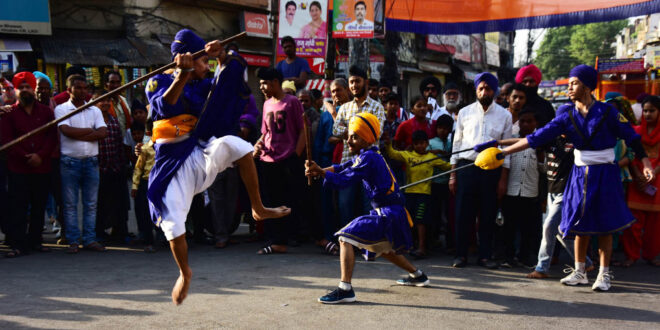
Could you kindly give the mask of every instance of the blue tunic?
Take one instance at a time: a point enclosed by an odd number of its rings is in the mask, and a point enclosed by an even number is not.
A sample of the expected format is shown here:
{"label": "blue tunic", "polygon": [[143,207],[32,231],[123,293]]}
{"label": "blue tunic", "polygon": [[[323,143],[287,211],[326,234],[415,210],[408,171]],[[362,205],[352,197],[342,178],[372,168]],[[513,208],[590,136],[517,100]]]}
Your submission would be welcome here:
{"label": "blue tunic", "polygon": [[[237,135],[240,128],[240,123],[239,119],[244,112],[249,100],[250,90],[243,78],[246,64],[242,58],[232,52],[228,55],[225,67],[213,78],[191,81],[185,85],[181,96],[173,106],[163,99],[164,94],[173,82],[175,78],[170,74],[163,74],[155,76],[149,80],[146,89],[146,95],[151,106],[152,118],[155,121],[172,117],[183,114],[190,114],[198,117],[198,121],[189,138],[178,143],[154,144],[155,153],[155,162],[150,174],[149,180],[148,197],[153,222],[157,222],[161,215],[163,197],[170,181],[187,158],[198,144],[199,140],[206,141],[212,137],[221,137],[227,135]],[[218,79],[205,112],[200,114],[213,86],[213,79]]]}
{"label": "blue tunic", "polygon": [[345,237],[359,243],[364,248],[372,252],[379,252],[371,248],[383,243],[389,243],[396,253],[403,253],[409,251],[412,247],[411,224],[406,210],[403,195],[399,192],[399,187],[382,155],[378,151],[378,147],[372,147],[361,151],[353,160],[339,165],[334,165],[334,173],[330,172],[325,174],[324,186],[335,189],[341,189],[349,187],[361,180],[374,208],[368,215],[360,216],[338,231],[335,235]]}
{"label": "blue tunic", "polygon": [[[588,235],[609,234],[630,226],[635,220],[626,206],[622,186],[620,182],[619,169],[616,163],[584,166],[573,166],[566,185],[563,199],[562,220],[559,228],[564,236],[570,234]],[[600,102],[594,102],[585,119],[573,104],[567,104],[560,107],[557,112],[557,117],[545,126],[527,137],[528,142],[532,148],[537,148],[549,143],[556,137],[563,134],[571,141],[577,150],[603,150],[615,147],[618,138],[625,140],[629,146],[633,140],[641,139],[629,123],[611,105]],[[584,140],[589,138],[603,115],[605,120],[600,128],[589,144]],[[569,112],[573,112],[573,117],[584,138],[576,131],[569,116]]]}

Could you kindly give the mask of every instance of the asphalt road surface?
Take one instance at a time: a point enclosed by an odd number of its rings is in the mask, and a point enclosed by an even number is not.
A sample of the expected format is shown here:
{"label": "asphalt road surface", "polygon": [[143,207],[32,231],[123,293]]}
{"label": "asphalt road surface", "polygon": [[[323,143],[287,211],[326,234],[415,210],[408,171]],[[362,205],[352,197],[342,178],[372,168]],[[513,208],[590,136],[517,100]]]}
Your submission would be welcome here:
{"label": "asphalt road surface", "polygon": [[[191,245],[190,260],[194,275],[188,298],[178,307],[171,303],[170,291],[179,273],[169,251],[164,248],[153,254],[143,253],[140,247],[116,247],[105,253],[82,251],[76,255],[66,255],[62,246],[49,253],[40,253],[13,259],[0,258],[0,329],[28,328],[141,329],[185,328],[278,329],[414,329],[555,328],[660,329],[660,269],[639,262],[630,269],[614,268],[613,290],[606,293],[592,292],[590,286],[568,287],[558,284],[564,266],[553,266],[551,280],[529,280],[524,277],[528,269],[487,270],[472,264],[463,270],[450,268],[451,257],[437,252],[430,258],[416,262],[430,277],[432,286],[424,288],[396,286],[394,280],[407,274],[381,258],[374,262],[358,261],[353,280],[358,302],[345,305],[321,305],[316,299],[338,285],[339,258],[322,254],[321,249],[310,243],[291,248],[288,254],[261,256],[255,254],[261,243],[243,243],[220,250],[205,245]],[[596,272],[588,274],[593,284]]]}

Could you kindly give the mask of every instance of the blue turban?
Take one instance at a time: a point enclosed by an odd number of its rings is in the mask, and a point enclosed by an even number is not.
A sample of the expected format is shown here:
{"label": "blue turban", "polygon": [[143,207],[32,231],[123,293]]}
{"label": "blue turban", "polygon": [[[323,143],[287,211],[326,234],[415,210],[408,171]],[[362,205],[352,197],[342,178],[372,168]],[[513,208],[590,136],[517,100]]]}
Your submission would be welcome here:
{"label": "blue turban", "polygon": [[618,97],[623,96],[621,93],[613,91],[611,91],[606,93],[604,98],[607,103],[609,101],[615,99]]}
{"label": "blue turban", "polygon": [[36,78],[37,80],[41,79],[45,79],[49,84],[52,90],[53,86],[52,82],[50,79],[47,75],[39,71],[34,71],[33,74]]}
{"label": "blue turban", "polygon": [[593,67],[586,65],[582,64],[577,66],[572,69],[569,74],[569,78],[573,77],[577,78],[587,87],[592,90],[595,90],[597,86],[598,73]]}
{"label": "blue turban", "polygon": [[174,40],[171,45],[171,51],[173,59],[177,54],[184,54],[188,52],[194,53],[200,50],[204,49],[206,42],[189,29],[181,29],[175,36]]}
{"label": "blue turban", "polygon": [[474,82],[475,86],[476,89],[482,81],[485,82],[497,95],[497,93],[499,89],[498,83],[498,79],[492,74],[488,72],[483,72],[481,73],[476,75]]}

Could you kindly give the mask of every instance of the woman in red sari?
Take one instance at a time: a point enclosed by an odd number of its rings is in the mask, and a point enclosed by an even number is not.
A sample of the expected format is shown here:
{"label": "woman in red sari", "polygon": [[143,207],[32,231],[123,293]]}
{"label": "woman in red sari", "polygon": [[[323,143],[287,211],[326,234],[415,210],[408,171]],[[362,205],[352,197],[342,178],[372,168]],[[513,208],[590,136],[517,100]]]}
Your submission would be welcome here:
{"label": "woman in red sari", "polygon": [[[642,166],[640,161],[634,160],[631,168],[634,179],[634,188],[628,190],[628,206],[637,221],[631,227],[624,231],[622,239],[626,260],[620,264],[625,267],[630,267],[640,256],[652,265],[660,266],[660,260],[656,259],[660,251],[660,190],[660,179],[656,177],[653,182],[647,184],[641,173]],[[643,114],[640,125],[635,127],[636,132],[642,136],[641,141],[656,174],[660,173],[660,160],[659,156],[660,144],[660,127],[658,120],[660,112],[660,97],[652,96],[645,99],[642,104],[643,108]]]}

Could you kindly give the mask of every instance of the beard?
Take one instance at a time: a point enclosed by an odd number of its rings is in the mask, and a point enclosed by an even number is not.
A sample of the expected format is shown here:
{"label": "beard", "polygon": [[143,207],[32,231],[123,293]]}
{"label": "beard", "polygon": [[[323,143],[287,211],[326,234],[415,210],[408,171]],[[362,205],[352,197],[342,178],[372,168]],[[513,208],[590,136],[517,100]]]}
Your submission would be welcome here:
{"label": "beard", "polygon": [[24,92],[20,93],[18,98],[21,105],[25,106],[26,105],[30,105],[34,103],[35,99],[35,98],[34,94],[27,92]]}
{"label": "beard", "polygon": [[366,84],[361,88],[363,89],[358,90],[354,95],[355,97],[360,98],[366,95],[367,89]]}
{"label": "beard", "polygon": [[532,97],[538,95],[538,86],[528,87],[526,85],[525,89],[525,93],[529,96],[527,97]]}
{"label": "beard", "polygon": [[460,104],[461,100],[460,95],[455,101],[451,101],[446,98],[447,97],[443,95],[444,102],[446,110],[450,112],[456,112],[458,109],[458,105]]}
{"label": "beard", "polygon": [[485,108],[486,108],[492,104],[494,98],[493,96],[485,95],[481,97],[482,98],[477,97],[479,103]]}

